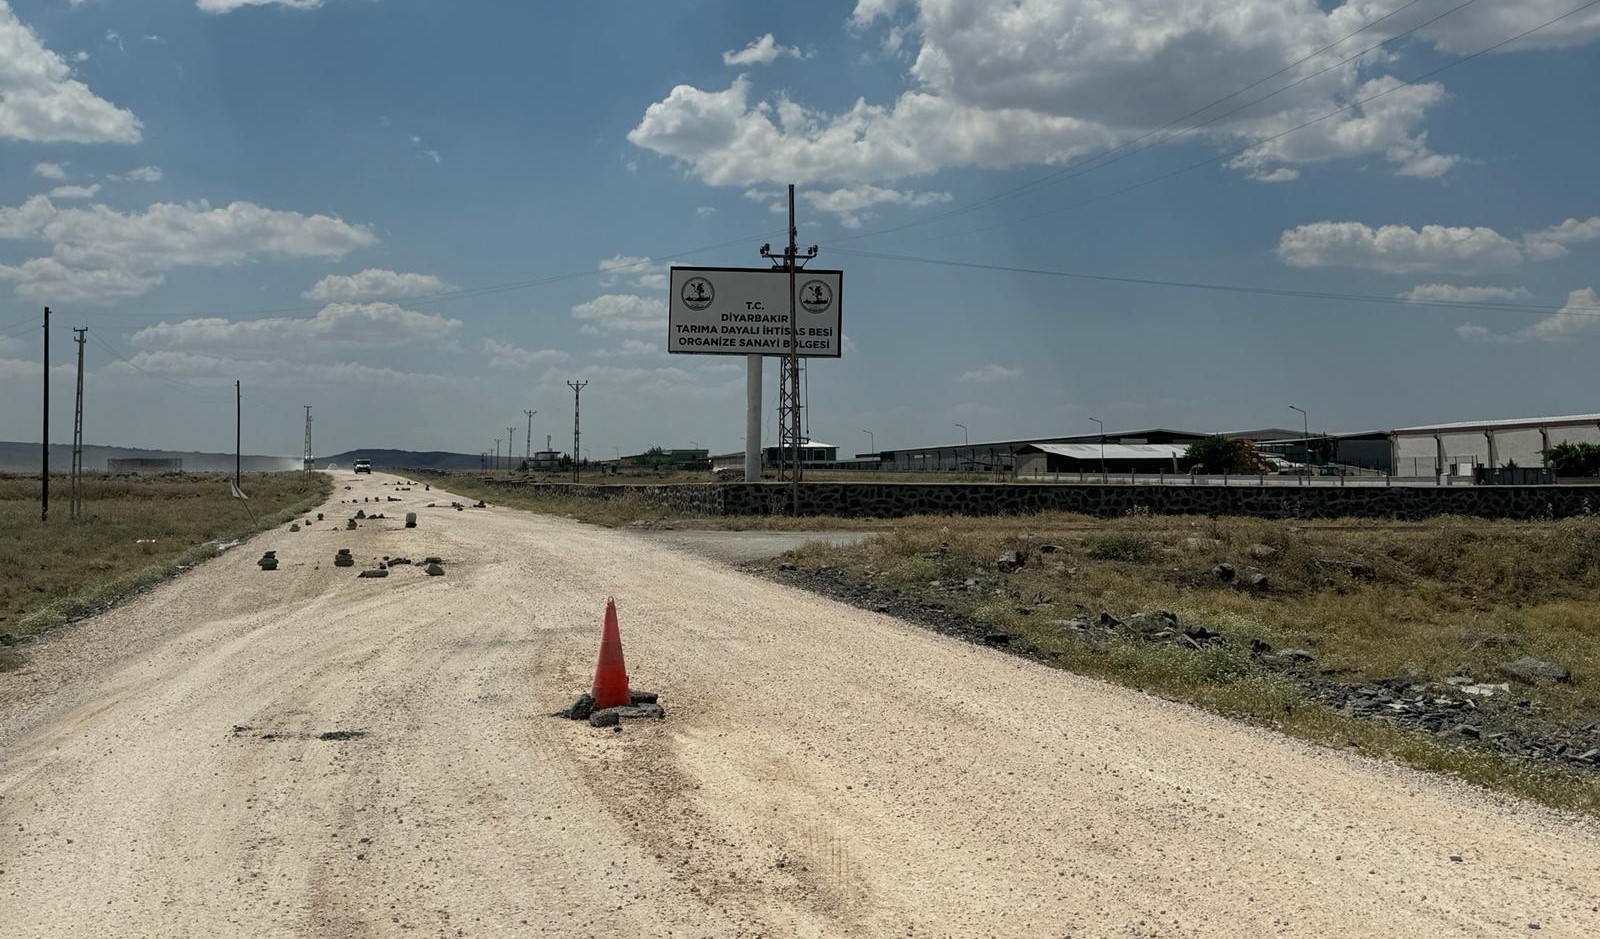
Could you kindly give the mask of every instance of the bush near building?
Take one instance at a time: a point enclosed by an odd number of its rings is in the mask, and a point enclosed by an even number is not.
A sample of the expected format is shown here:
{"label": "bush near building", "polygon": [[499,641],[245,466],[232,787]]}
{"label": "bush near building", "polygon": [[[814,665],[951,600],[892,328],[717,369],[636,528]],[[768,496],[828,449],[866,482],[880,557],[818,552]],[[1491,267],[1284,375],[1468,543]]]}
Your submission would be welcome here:
{"label": "bush near building", "polygon": [[1189,446],[1185,457],[1194,461],[1194,471],[1203,474],[1256,474],[1273,472],[1273,468],[1258,452],[1253,441],[1243,438],[1231,439],[1218,435],[1198,440]]}
{"label": "bush near building", "polygon": [[1600,445],[1586,442],[1575,443],[1563,442],[1541,452],[1549,467],[1557,476],[1568,477],[1593,477],[1600,476]]}

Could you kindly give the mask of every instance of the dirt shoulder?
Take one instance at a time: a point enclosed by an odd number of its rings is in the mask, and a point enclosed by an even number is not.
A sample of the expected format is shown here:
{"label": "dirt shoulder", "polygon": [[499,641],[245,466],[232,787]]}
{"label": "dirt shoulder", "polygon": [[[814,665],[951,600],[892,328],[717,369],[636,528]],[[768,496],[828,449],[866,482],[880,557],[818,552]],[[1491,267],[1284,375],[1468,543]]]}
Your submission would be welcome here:
{"label": "dirt shoulder", "polygon": [[[1155,518],[1107,524],[1095,530],[1057,528],[1037,517],[1031,530],[910,526],[854,546],[800,548],[783,563],[754,565],[763,575],[960,638],[1218,711],[1318,743],[1364,752],[1568,808],[1600,812],[1600,712],[1593,669],[1596,637],[1562,627],[1564,614],[1594,588],[1589,556],[1600,529],[1576,521],[1543,528],[1449,520],[1440,528],[1357,525],[1318,529],[1239,520],[1173,526]],[[1504,552],[1515,552],[1516,564],[1563,572],[1564,585],[1551,585],[1533,602],[1510,602],[1532,585],[1503,576]],[[1467,544],[1450,558],[1447,544]]]}

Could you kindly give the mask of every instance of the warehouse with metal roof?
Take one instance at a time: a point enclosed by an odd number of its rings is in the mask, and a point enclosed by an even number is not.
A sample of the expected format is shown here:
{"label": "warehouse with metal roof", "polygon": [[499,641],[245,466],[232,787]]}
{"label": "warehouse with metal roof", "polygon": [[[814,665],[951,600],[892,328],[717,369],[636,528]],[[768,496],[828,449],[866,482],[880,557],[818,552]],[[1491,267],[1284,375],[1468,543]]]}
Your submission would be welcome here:
{"label": "warehouse with metal roof", "polygon": [[1561,416],[1454,422],[1394,429],[1390,435],[1394,472],[1399,475],[1438,475],[1470,476],[1474,466],[1504,467],[1510,464],[1525,468],[1544,466],[1542,452],[1559,443],[1600,443],[1600,413]]}

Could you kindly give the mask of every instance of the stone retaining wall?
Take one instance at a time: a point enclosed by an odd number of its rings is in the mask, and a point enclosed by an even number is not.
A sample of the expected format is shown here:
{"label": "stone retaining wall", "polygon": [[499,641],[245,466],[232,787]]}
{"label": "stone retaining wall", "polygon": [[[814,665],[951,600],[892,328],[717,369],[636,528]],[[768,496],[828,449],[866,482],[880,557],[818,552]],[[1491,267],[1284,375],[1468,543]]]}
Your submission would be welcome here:
{"label": "stone retaining wall", "polygon": [[[1600,513],[1600,486],[1450,486],[1446,487],[1230,486],[1175,486],[1026,484],[818,483],[800,485],[800,513],[806,515],[883,518],[922,514],[988,515],[1033,513],[1054,510],[1108,517],[1131,513],[1225,515],[1271,518],[1324,518],[1347,517],[1418,519],[1446,515],[1515,519],[1560,518]],[[705,515],[761,515],[789,513],[790,487],[782,483],[607,486],[507,482],[495,483],[554,495],[608,499],[631,493],[678,512]]]}

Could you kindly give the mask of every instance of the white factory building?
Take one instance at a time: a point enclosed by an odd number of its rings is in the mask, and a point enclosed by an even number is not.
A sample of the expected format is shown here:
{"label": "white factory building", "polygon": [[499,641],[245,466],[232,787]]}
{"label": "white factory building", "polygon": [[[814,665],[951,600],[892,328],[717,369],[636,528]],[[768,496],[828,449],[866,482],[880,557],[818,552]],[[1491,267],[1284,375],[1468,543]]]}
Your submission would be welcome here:
{"label": "white factory building", "polygon": [[1464,476],[1472,473],[1472,466],[1503,467],[1510,463],[1526,468],[1536,468],[1545,465],[1540,451],[1561,443],[1600,443],[1600,413],[1568,416],[1456,422],[1395,429],[1390,433],[1393,473],[1405,476],[1426,476],[1441,472]]}

